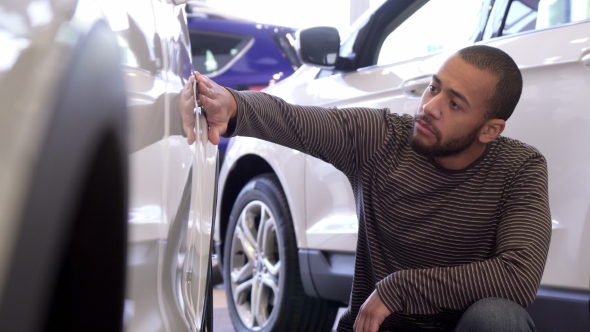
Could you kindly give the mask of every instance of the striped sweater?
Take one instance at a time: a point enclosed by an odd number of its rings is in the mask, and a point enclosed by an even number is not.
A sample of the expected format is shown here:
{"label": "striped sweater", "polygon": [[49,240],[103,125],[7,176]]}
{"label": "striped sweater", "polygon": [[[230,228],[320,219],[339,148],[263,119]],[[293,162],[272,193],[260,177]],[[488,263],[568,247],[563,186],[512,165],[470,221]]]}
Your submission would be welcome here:
{"label": "striped sweater", "polygon": [[237,117],[226,134],[255,137],[295,149],[330,163],[348,177],[354,194],[359,222],[353,285],[348,309],[339,322],[338,331],[352,331],[352,326],[362,304],[375,289],[392,313],[381,325],[381,331],[418,328],[452,329],[466,309],[477,300],[488,297],[501,297],[525,306],[534,300],[546,260],[551,233],[546,159],[534,148],[511,138],[500,137],[490,143],[482,156],[468,167],[458,171],[444,169],[431,160],[414,152],[409,144],[413,126],[413,117],[391,113],[387,109],[345,108],[341,109],[291,105],[279,98],[256,92],[237,92],[230,90],[238,103]]}

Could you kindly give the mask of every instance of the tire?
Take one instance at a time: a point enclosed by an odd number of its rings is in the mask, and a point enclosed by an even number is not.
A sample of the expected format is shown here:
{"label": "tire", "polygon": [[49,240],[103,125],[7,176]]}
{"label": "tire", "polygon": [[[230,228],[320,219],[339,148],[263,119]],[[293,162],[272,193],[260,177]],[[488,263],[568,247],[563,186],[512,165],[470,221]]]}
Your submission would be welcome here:
{"label": "tire", "polygon": [[251,180],[242,190],[238,196],[231,212],[225,242],[223,271],[229,314],[235,329],[240,332],[259,331],[331,331],[337,313],[338,307],[327,301],[309,297],[305,294],[300,277],[297,243],[287,201],[275,174],[263,174]]}

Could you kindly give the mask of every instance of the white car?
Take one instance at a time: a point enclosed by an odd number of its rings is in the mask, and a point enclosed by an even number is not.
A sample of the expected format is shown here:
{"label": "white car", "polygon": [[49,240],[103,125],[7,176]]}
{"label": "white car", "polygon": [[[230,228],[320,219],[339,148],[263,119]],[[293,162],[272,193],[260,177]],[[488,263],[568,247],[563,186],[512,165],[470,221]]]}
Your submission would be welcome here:
{"label": "white car", "polygon": [[[550,202],[553,224],[552,240],[546,266],[536,301],[528,309],[539,331],[590,331],[590,162],[590,151],[587,146],[590,139],[590,0],[418,0],[413,1],[387,1],[370,11],[355,24],[349,37],[341,43],[336,29],[322,27],[303,30],[296,41],[304,66],[286,80],[265,90],[294,104],[344,107],[357,106],[388,108],[393,112],[413,114],[432,76],[447,57],[462,47],[474,44],[485,44],[500,48],[512,56],[522,71],[525,86],[517,109],[507,124],[504,135],[523,141],[539,149],[548,161]],[[231,318],[238,331],[271,331],[290,317],[306,317],[294,323],[292,331],[330,331],[338,308],[348,302],[353,273],[358,224],[351,187],[346,177],[330,165],[303,153],[253,138],[235,137],[231,142],[220,174],[217,221],[215,232],[216,249],[221,259]]]}
{"label": "white car", "polygon": [[197,116],[198,141],[189,146],[183,134],[178,108],[179,93],[192,71],[190,45],[183,1],[137,0],[80,0],[74,1],[0,0],[0,331],[212,331],[210,265],[217,168],[217,147],[208,143],[206,122],[202,115]]}

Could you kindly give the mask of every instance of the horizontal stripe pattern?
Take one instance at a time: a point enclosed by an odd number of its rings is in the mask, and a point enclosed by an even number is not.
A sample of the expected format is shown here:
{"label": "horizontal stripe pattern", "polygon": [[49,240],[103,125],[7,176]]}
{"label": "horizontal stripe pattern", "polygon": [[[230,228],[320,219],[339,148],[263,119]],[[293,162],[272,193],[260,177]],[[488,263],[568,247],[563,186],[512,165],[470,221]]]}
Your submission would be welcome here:
{"label": "horizontal stripe pattern", "polygon": [[332,164],[349,178],[354,193],[359,222],[354,279],[349,308],[340,321],[337,331],[352,331],[352,326],[362,304],[375,289],[393,314],[382,323],[382,330],[422,328],[452,329],[465,310],[477,300],[488,297],[501,297],[526,306],[534,300],[546,260],[551,233],[546,160],[535,148],[502,136],[491,143],[481,159],[463,171],[443,170],[432,161],[414,152],[408,144],[412,129],[412,117],[390,113],[387,109],[347,108],[342,109],[292,105],[279,98],[264,93],[231,91],[238,104],[236,127],[232,134],[259,138],[304,152]]}

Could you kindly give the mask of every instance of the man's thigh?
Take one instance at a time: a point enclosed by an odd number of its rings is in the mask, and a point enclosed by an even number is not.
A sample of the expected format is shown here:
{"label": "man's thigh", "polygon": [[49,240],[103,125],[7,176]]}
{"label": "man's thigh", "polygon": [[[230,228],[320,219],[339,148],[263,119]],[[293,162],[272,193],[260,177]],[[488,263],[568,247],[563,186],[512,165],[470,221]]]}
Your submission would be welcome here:
{"label": "man's thigh", "polygon": [[526,332],[535,331],[534,323],[532,319],[523,307],[512,301],[499,298],[486,298],[476,302],[468,308],[462,316],[453,332],[493,332],[497,331],[516,332]]}

